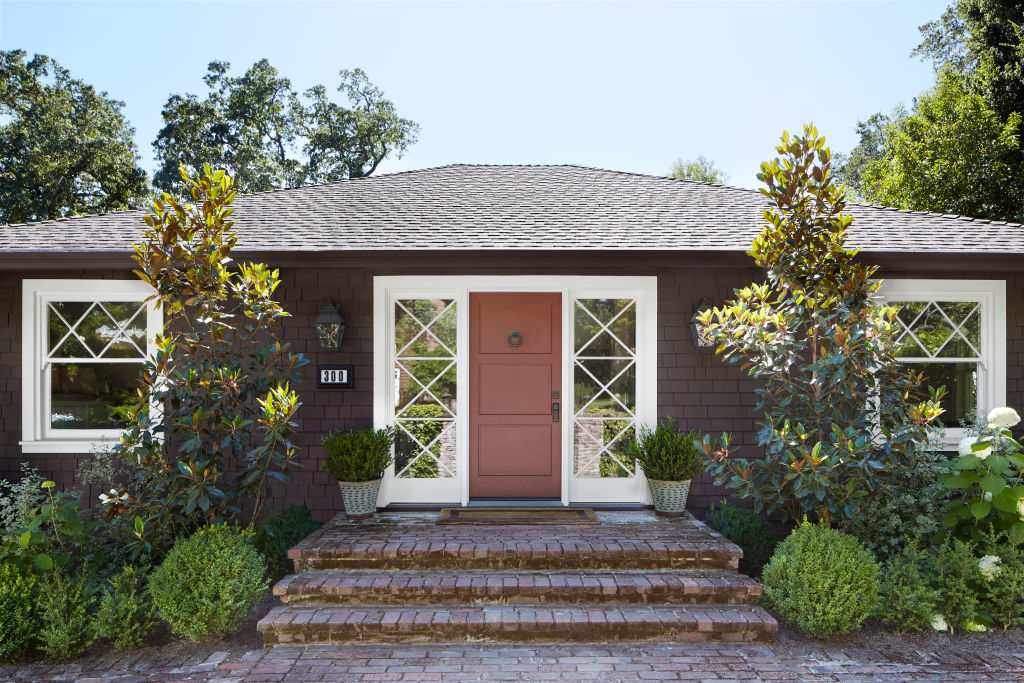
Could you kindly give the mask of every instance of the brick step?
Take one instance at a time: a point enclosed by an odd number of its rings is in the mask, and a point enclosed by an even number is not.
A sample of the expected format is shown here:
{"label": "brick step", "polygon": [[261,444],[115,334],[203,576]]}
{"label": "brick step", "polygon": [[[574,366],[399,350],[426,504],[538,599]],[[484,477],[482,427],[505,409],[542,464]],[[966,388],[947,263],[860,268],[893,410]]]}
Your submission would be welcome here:
{"label": "brick step", "polygon": [[257,625],[266,645],[285,643],[396,642],[458,642],[470,639],[492,639],[496,641],[570,641],[655,640],[677,642],[718,641],[751,642],[772,642],[777,630],[776,619],[759,607],[748,605],[647,605],[624,606],[602,605],[580,606],[559,605],[529,606],[517,605],[428,607],[345,606],[341,605],[315,606],[283,605],[271,610]]}
{"label": "brick step", "polygon": [[423,605],[492,603],[497,604],[632,604],[641,603],[692,604],[750,604],[761,592],[761,586],[754,579],[730,570],[656,571],[619,570],[531,572],[497,571],[453,571],[361,570],[351,571],[330,570],[295,574],[285,577],[274,586],[273,592],[285,604],[324,604]]}
{"label": "brick step", "polygon": [[576,529],[560,530],[561,536],[515,539],[515,527],[498,527],[491,536],[475,531],[464,540],[449,537],[430,538],[431,529],[426,527],[420,539],[395,539],[393,533],[375,541],[368,532],[346,536],[339,533],[321,537],[315,534],[289,551],[288,556],[295,561],[296,571],[335,569],[374,569],[537,570],[595,569],[736,569],[742,550],[719,535],[704,534],[698,539],[679,538],[680,533],[666,538],[633,540],[628,536],[610,539],[581,539]]}

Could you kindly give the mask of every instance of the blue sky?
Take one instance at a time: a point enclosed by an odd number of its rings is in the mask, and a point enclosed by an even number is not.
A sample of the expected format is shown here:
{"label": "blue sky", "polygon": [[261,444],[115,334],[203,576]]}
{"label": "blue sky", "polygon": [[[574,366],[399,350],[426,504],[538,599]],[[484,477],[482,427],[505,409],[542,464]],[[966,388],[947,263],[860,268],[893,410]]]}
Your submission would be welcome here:
{"label": "blue sky", "polygon": [[237,74],[264,56],[300,90],[321,82],[334,91],[338,69],[361,67],[396,105],[398,112],[422,125],[420,140],[403,158],[386,161],[379,173],[456,163],[569,163],[654,174],[666,174],[674,159],[704,154],[727,171],[731,184],[755,188],[759,162],[770,157],[780,132],[813,120],[837,152],[856,145],[855,121],[910,100],[932,83],[931,67],[908,55],[919,40],[918,26],[939,16],[949,1],[773,2],[412,2],[35,2],[0,0],[0,47],[50,55],[80,78],[126,103],[125,113],[136,128],[143,166],[153,170],[151,143],[161,126],[160,111],[170,92],[205,92],[201,78],[210,59],[228,60]]}

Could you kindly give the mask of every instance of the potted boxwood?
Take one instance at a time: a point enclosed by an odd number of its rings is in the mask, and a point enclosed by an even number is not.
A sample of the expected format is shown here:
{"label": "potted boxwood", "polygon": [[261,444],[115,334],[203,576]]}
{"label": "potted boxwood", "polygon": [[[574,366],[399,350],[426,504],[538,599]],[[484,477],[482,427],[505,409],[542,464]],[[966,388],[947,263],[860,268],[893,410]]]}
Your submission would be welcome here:
{"label": "potted boxwood", "polygon": [[372,517],[376,510],[376,502],[383,473],[394,461],[392,450],[395,434],[393,426],[380,429],[359,429],[348,431],[336,430],[322,436],[322,443],[328,455],[321,465],[321,470],[333,476],[338,480],[342,495],[346,516],[350,519],[364,519]]}
{"label": "potted boxwood", "polygon": [[695,441],[701,437],[695,432],[685,433],[676,430],[673,418],[668,419],[652,428],[642,424],[637,437],[630,442],[630,451],[646,476],[657,515],[669,517],[678,517],[684,514],[691,478],[704,470],[703,459]]}

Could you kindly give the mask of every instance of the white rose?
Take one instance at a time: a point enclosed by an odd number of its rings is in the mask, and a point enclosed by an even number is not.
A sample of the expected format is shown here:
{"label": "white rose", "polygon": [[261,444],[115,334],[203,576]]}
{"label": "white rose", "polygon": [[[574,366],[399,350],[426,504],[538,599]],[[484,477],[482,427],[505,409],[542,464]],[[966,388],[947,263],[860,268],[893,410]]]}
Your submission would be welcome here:
{"label": "white rose", "polygon": [[1021,417],[1013,408],[1005,407],[996,408],[989,412],[988,417],[989,428],[998,429],[1010,428],[1021,422]]}
{"label": "white rose", "polygon": [[991,581],[1001,573],[1000,557],[992,555],[985,555],[979,562],[979,570],[983,577],[987,581]]}
{"label": "white rose", "polygon": [[945,631],[949,630],[948,625],[943,615],[939,614],[935,614],[932,618],[931,623],[932,628],[937,631]]}

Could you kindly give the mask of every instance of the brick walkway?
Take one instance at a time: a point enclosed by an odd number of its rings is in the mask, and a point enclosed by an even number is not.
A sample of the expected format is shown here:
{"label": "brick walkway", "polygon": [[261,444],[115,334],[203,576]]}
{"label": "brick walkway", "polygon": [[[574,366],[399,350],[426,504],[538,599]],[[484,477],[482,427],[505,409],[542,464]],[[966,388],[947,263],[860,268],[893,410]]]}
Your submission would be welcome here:
{"label": "brick walkway", "polygon": [[893,661],[870,649],[800,648],[798,653],[785,646],[738,644],[675,645],[646,643],[523,646],[493,643],[453,645],[286,645],[248,651],[216,652],[196,646],[192,655],[167,656],[158,648],[122,655],[114,653],[61,665],[0,666],[2,680],[25,681],[76,681],[132,683],[146,681],[479,681],[539,680],[610,681],[662,680],[713,681],[785,680],[802,681],[1024,681],[1024,651],[980,653],[968,659],[942,652],[920,652],[907,661]]}

